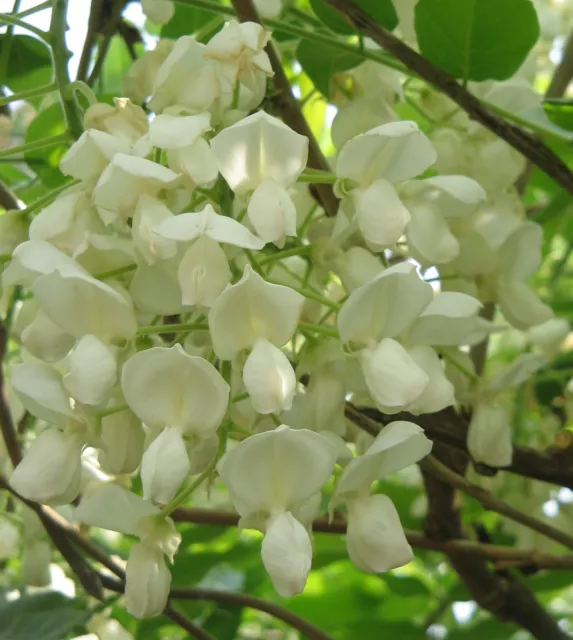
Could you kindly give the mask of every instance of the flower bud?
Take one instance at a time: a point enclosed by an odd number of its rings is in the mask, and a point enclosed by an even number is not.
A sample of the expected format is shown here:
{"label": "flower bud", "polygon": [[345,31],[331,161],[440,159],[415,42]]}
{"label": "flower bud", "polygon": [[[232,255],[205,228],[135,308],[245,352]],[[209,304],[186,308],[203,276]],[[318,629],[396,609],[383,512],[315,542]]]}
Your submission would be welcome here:
{"label": "flower bud", "polygon": [[243,371],[243,381],[256,411],[261,414],[278,413],[291,408],[296,386],[296,376],[291,364],[285,354],[278,348],[265,339],[259,339],[254,346],[245,363]]}
{"label": "flower bud", "polygon": [[50,427],[38,435],[26,452],[22,460],[15,468],[10,479],[11,487],[26,499],[54,505],[69,504],[78,494],[80,489],[81,473],[81,451],[84,443],[81,437],[75,434],[66,434],[55,428]]}
{"label": "flower bud", "polygon": [[469,427],[467,443],[468,449],[474,461],[484,463],[493,467],[506,467],[510,465],[512,460],[512,450],[511,433],[508,415],[503,408],[482,402],[475,405]]}
{"label": "flower bud", "polygon": [[51,581],[50,571],[51,551],[51,547],[49,543],[43,540],[31,540],[25,542],[22,553],[21,566],[22,581],[26,586],[45,587],[49,585]]}
{"label": "flower bud", "polygon": [[163,552],[155,546],[142,543],[137,543],[132,546],[126,569],[125,605],[128,612],[137,618],[153,617],[161,614],[166,607],[171,581],[171,575],[166,565]]}
{"label": "flower bud", "polygon": [[363,571],[374,573],[384,572],[405,565],[413,559],[413,552],[407,541],[395,507],[390,499],[386,496],[379,494],[353,500],[347,502],[348,516],[347,539],[347,548],[350,557],[355,566]]}
{"label": "flower bud", "polygon": [[115,107],[104,103],[97,103],[89,106],[84,115],[84,129],[95,129],[109,133],[132,147],[148,130],[148,124],[145,112],[142,108],[134,104],[127,98],[114,98]]}
{"label": "flower bud", "polygon": [[184,441],[178,429],[174,427],[166,427],[150,445],[143,455],[141,469],[141,477],[145,499],[161,504],[167,504],[173,497],[189,473],[190,465]]}
{"label": "flower bud", "polygon": [[263,563],[270,577],[277,592],[284,597],[295,595],[303,591],[312,562],[312,550],[310,537],[303,525],[289,512],[285,512],[270,518],[266,525],[266,529],[261,550]]}

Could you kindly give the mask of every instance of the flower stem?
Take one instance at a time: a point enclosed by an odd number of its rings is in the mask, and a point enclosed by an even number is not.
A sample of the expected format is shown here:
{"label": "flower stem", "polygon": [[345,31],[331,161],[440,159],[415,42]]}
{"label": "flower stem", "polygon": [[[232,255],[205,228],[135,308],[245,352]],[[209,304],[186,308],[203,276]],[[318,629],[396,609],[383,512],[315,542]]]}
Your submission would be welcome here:
{"label": "flower stem", "polygon": [[304,245],[271,254],[265,257],[259,261],[259,265],[262,267],[274,262],[282,260],[289,257],[300,255],[304,255],[310,253],[312,249],[312,245]]}
{"label": "flower stem", "polygon": [[107,279],[133,271],[137,268],[137,264],[130,264],[116,269],[101,273],[95,276],[98,280],[103,280]]}
{"label": "flower stem", "polygon": [[50,34],[52,42],[52,54],[55,78],[69,131],[74,139],[78,139],[83,131],[83,126],[79,108],[75,98],[74,92],[70,87],[70,79],[68,67],[68,62],[71,54],[66,45],[65,34],[68,27],[67,22],[67,0],[53,0],[53,4],[50,28]]}
{"label": "flower stem", "polygon": [[0,106],[2,106],[18,100],[26,100],[30,98],[38,97],[51,92],[57,90],[57,85],[54,83],[45,86],[24,91],[7,96],[0,97]]}
{"label": "flower stem", "polygon": [[479,376],[469,370],[460,363],[445,350],[443,349],[436,348],[434,350],[459,371],[475,383],[479,381]]}
{"label": "flower stem", "polygon": [[177,507],[181,506],[198,487],[207,479],[208,479],[215,470],[218,462],[225,452],[227,439],[227,431],[228,425],[224,425],[220,427],[219,436],[219,446],[216,454],[205,470],[185,489],[178,495],[173,498],[170,502],[161,509],[160,515],[167,518]]}
{"label": "flower stem", "polygon": [[128,410],[129,408],[127,404],[121,404],[116,406],[105,409],[97,413],[97,419],[101,419],[108,416]]}
{"label": "flower stem", "polygon": [[339,338],[338,332],[334,329],[329,328],[324,326],[310,323],[304,323],[300,322],[298,326],[302,330],[323,335],[330,337]]}
{"label": "flower stem", "polygon": [[[340,306],[338,303],[308,289],[291,285],[288,285],[289,288],[297,292],[306,298],[320,303],[323,305],[333,309],[338,310]],[[285,286],[280,283],[269,279],[267,279],[267,283]]]}
{"label": "flower stem", "polygon": [[97,104],[98,100],[95,94],[91,88],[85,82],[78,80],[71,82],[68,86],[68,90],[71,92],[77,92],[83,95],[86,99],[90,105]]}
{"label": "flower stem", "polygon": [[68,141],[70,140],[68,132],[23,144],[10,147],[0,150],[0,158],[8,157],[17,154],[52,147]]}
{"label": "flower stem", "polygon": [[181,331],[208,330],[208,324],[204,323],[182,323],[178,324],[154,325],[139,328],[137,332],[140,335],[170,333]]}
{"label": "flower stem", "polygon": [[61,186],[50,191],[50,192],[34,201],[24,209],[19,212],[24,215],[29,215],[38,209],[49,203],[55,199],[59,194],[72,187],[79,183],[79,181],[75,180],[67,183]]}
{"label": "flower stem", "polygon": [[50,34],[34,26],[29,24],[23,20],[14,16],[10,14],[0,13],[0,24],[6,24],[19,27],[29,31],[34,34],[44,42],[49,43],[50,41]]}
{"label": "flower stem", "polygon": [[29,15],[31,15],[50,8],[52,7],[52,0],[47,0],[47,1],[18,13],[18,18],[23,18]]}
{"label": "flower stem", "polygon": [[[367,49],[361,50],[359,47],[338,39],[334,34],[327,32],[320,32],[315,29],[311,30],[294,24],[290,24],[283,19],[263,19],[264,26],[301,38],[305,38],[311,41],[319,41],[332,47],[355,55],[364,59],[370,59],[403,72],[412,73],[393,57]],[[222,6],[209,0],[175,0],[177,4],[195,7],[220,15],[234,17],[235,13],[230,7]]]}
{"label": "flower stem", "polygon": [[336,182],[337,178],[336,174],[329,172],[322,171],[318,170],[311,170],[307,168],[303,172],[298,178],[297,181],[299,183],[322,184],[332,184]]}

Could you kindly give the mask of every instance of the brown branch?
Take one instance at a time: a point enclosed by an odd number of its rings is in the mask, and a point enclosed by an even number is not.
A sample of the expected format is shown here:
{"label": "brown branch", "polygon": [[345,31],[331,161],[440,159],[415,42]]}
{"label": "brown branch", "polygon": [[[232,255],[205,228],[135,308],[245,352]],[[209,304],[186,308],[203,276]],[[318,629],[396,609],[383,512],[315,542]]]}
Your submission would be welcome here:
{"label": "brown branch", "polygon": [[8,402],[6,387],[4,377],[4,361],[9,335],[3,322],[0,325],[0,427],[9,457],[14,467],[19,463],[22,457],[16,427],[14,423]]}
{"label": "brown branch", "polygon": [[[491,571],[484,560],[474,556],[451,552],[447,554],[450,563],[478,605],[487,610],[503,622],[511,622],[528,631],[538,640],[563,640],[567,637],[559,628],[557,624],[537,601],[529,589],[510,573],[499,574]],[[455,506],[455,488],[423,470],[423,475],[427,493],[429,510],[425,525],[425,530],[428,537],[441,540],[463,537],[461,522]],[[438,443],[434,448],[434,454],[440,462],[457,474],[463,476],[467,465],[467,458],[460,452]]]}
{"label": "brown branch", "polygon": [[456,473],[430,454],[420,464],[421,468],[450,486],[455,488],[472,497],[482,504],[486,509],[500,514],[562,544],[570,549],[573,549],[573,537],[558,529],[532,516],[523,513],[495,496],[489,491],[471,483],[462,476]]}
{"label": "brown branch", "polygon": [[474,119],[521,153],[531,162],[542,170],[566,190],[573,195],[573,174],[564,162],[540,140],[517,126],[497,116],[451,76],[441,70],[378,24],[350,0],[321,0],[324,4],[338,11],[351,26],[361,31],[394,56],[413,72],[448,96]]}
{"label": "brown branch", "polygon": [[[516,549],[497,545],[481,544],[464,539],[449,540],[445,541],[432,539],[417,531],[405,530],[408,541],[414,548],[436,551],[444,553],[453,553],[468,554],[485,559],[513,564],[533,563],[538,569],[568,569],[573,567],[573,554],[560,556],[538,552],[532,549]],[[185,522],[202,525],[223,526],[233,527],[238,525],[239,517],[235,512],[213,509],[180,508],[172,513],[173,520],[177,522]],[[346,521],[342,519],[335,519],[330,524],[326,518],[318,518],[313,523],[313,532],[320,533],[344,535],[346,531]]]}
{"label": "brown branch", "polygon": [[545,98],[558,98],[564,95],[573,77],[573,32],[571,32],[565,44],[561,60],[555,70],[548,88],[545,94]]}
{"label": "brown branch", "polygon": [[[333,640],[330,636],[306,620],[279,605],[248,594],[221,590],[194,588],[176,588],[170,590],[170,598],[179,599],[214,601],[226,605],[252,608],[266,613],[284,622],[301,633],[310,640]],[[102,580],[105,587],[114,591],[123,592],[123,584],[111,578],[102,575]]]}
{"label": "brown branch", "polygon": [[[270,40],[265,49],[274,73],[273,81],[277,92],[276,101],[285,123],[298,133],[306,137],[309,142],[309,154],[308,165],[312,168],[330,172],[330,168],[305,118],[302,113],[292,92],[290,83],[283,70],[281,62],[273,43]],[[338,209],[338,201],[334,193],[332,185],[326,184],[316,184],[315,188],[320,202],[327,216],[335,216]],[[231,0],[234,9],[241,22],[253,22],[262,24],[252,0]]]}
{"label": "brown branch", "polygon": [[[347,402],[345,406],[345,414],[348,419],[375,436],[384,425],[396,420],[405,420],[412,421],[421,426],[433,441],[441,442],[460,450],[469,455],[467,448],[467,433],[470,416],[465,413],[458,413],[451,407],[433,414],[414,415],[404,412],[388,416],[373,408],[367,407],[359,408]],[[542,452],[530,447],[514,445],[512,464],[502,470],[519,475],[573,489],[573,450],[569,448],[562,450],[552,447]],[[492,474],[497,471],[492,469]]]}

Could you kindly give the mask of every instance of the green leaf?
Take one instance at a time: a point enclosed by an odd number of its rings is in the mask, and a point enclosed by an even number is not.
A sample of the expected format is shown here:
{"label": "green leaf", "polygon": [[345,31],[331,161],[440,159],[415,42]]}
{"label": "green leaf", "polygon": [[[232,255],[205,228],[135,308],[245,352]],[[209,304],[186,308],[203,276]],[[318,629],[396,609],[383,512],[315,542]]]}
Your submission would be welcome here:
{"label": "green leaf", "polygon": [[350,53],[342,52],[337,48],[321,42],[306,40],[302,40],[297,47],[296,56],[302,68],[312,81],[317,89],[326,97],[330,97],[330,84],[333,74],[353,68],[363,61],[359,56]]}
{"label": "green leaf", "polygon": [[[25,153],[25,158],[30,168],[48,188],[56,188],[70,180],[59,171],[59,163],[67,150],[67,146],[63,143],[56,146]],[[66,129],[66,124],[60,103],[56,102],[41,110],[31,122],[26,133],[26,143],[32,142],[63,133]]]}
{"label": "green leaf", "polygon": [[464,81],[504,80],[512,76],[521,65],[539,37],[539,25],[535,9],[530,0],[419,0],[415,8],[415,27],[421,53],[439,68]]}
{"label": "green leaf", "polygon": [[190,35],[195,33],[211,22],[216,16],[211,12],[194,7],[176,4],[175,12],[171,20],[161,28],[161,38],[167,38],[176,39],[184,35]]}
{"label": "green leaf", "polygon": [[[378,23],[388,29],[392,30],[398,25],[398,17],[392,0],[354,0],[354,3]],[[322,0],[310,0],[310,5],[315,14],[323,23],[327,27],[336,33],[342,34],[346,35],[356,33],[356,30],[349,25],[340,15],[338,12],[325,5]]]}
{"label": "green leaf", "polygon": [[90,616],[90,612],[78,608],[79,601],[69,599],[58,593],[53,592],[30,595],[25,595],[16,600],[2,603],[0,607],[0,637],[7,640],[61,640],[76,627],[82,625]]}
{"label": "green leaf", "polygon": [[[16,92],[49,84],[52,80],[51,57],[48,47],[38,39],[25,35],[14,35],[11,42],[9,62],[5,84],[11,91]],[[4,32],[0,37],[0,50],[2,50],[7,37]]]}
{"label": "green leaf", "polygon": [[344,627],[343,633],[340,637],[344,640],[354,640],[358,638],[361,640],[378,640],[382,638],[405,640],[423,640],[426,636],[423,629],[415,627],[413,624],[403,623],[390,623],[385,621],[363,620]]}

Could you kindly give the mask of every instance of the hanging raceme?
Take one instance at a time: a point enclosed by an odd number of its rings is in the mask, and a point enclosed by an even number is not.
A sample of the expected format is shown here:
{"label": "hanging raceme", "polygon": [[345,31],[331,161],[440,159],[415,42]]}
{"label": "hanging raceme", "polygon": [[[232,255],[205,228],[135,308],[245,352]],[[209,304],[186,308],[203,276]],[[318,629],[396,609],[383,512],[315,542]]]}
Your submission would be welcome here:
{"label": "hanging raceme", "polygon": [[[221,20],[210,30],[159,42],[135,61],[125,76],[125,94],[108,103],[98,94],[82,115],[84,127],[59,162],[60,178],[72,178],[52,198],[0,218],[7,253],[1,281],[5,291],[16,292],[9,325],[14,352],[6,372],[12,394],[41,426],[10,475],[10,486],[27,500],[70,508],[75,522],[135,537],[126,565],[125,606],[138,619],[164,613],[171,588],[170,568],[182,540],[174,514],[197,497],[220,507],[223,497],[240,516],[240,528],[262,532],[261,561],[278,594],[287,597],[303,592],[313,565],[313,520],[319,515],[347,520],[347,554],[360,571],[382,573],[408,564],[414,555],[400,521],[404,515],[378,483],[423,460],[434,444],[416,421],[453,406],[458,415],[471,410],[466,446],[473,462],[501,469],[512,465],[512,419],[505,398],[550,362],[568,330],[530,283],[545,253],[541,226],[526,218],[514,185],[526,163],[518,153],[421,81],[381,66],[384,55],[361,37],[356,64],[337,69],[337,42],[346,56],[356,56],[355,35],[333,35],[333,66],[327,98],[337,107],[327,172],[316,163],[318,147],[285,114],[276,66],[271,31],[252,21]],[[517,356],[513,364],[484,377],[467,354],[494,334],[524,329],[538,353]],[[532,109],[541,103],[529,85],[510,80],[467,85],[469,90],[493,105],[511,111],[524,100]],[[344,414],[348,403],[391,417],[375,439],[360,432]],[[46,549],[30,534],[24,546],[29,584],[38,584],[45,573]],[[146,17],[156,25],[173,25],[177,4],[166,0],[141,0]],[[291,2],[256,0],[259,12],[290,32]],[[306,115],[322,89],[307,61],[304,75],[291,66],[298,89],[314,82],[302,108]],[[339,206],[336,217],[326,216],[309,184],[333,185]],[[79,105],[61,71],[55,82],[64,100],[70,129]],[[0,536],[12,556],[13,534],[0,520]],[[400,120],[404,104],[421,117]],[[98,471],[87,485],[87,459]],[[331,37],[315,23],[319,42]],[[493,303],[502,316],[484,316]],[[315,14],[299,10],[311,27]],[[409,33],[401,8],[402,34]]]}

